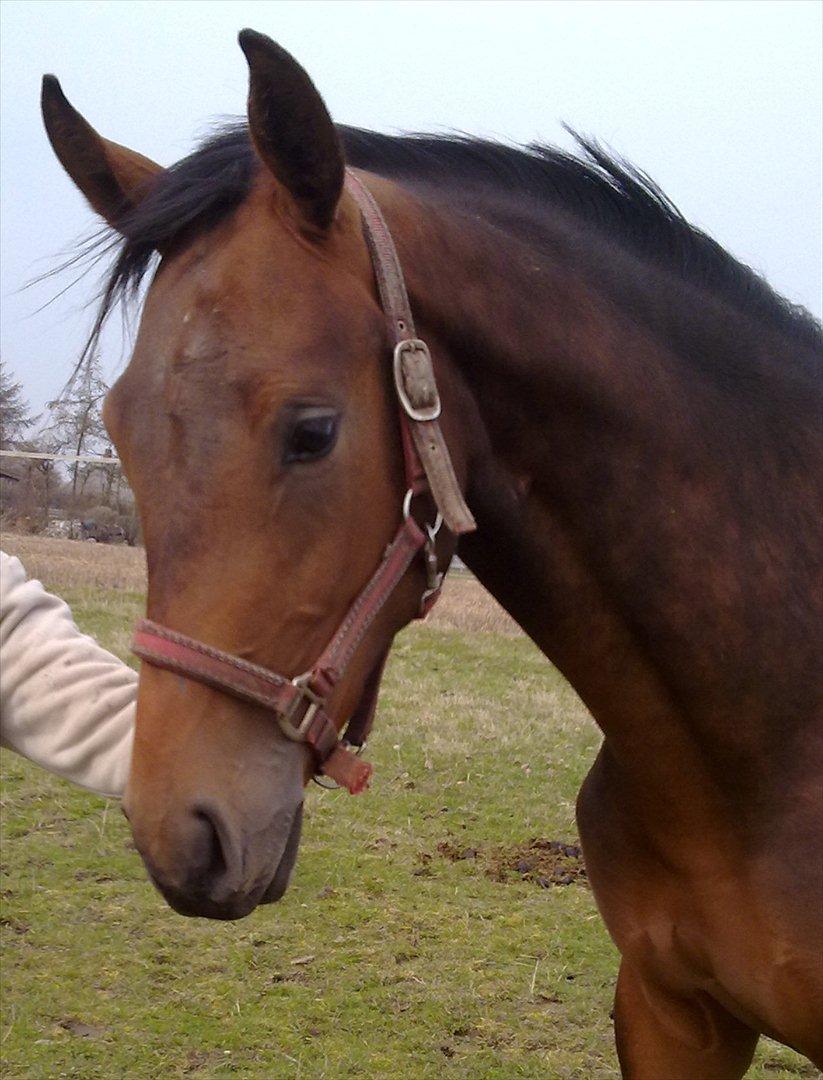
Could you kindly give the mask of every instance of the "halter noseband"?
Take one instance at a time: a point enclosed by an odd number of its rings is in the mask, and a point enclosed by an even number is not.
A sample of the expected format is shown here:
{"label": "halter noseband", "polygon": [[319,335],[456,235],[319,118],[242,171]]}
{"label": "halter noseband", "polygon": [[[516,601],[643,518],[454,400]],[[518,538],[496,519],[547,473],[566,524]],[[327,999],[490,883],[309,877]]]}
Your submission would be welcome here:
{"label": "halter noseband", "polygon": [[[357,177],[347,170],[345,186],[359,207],[393,351],[394,384],[398,400],[406,484],[401,523],[378,568],[348,610],[334,637],[311,669],[292,679],[142,618],[137,624],[131,650],[143,661],[180,674],[272,711],[287,738],[307,744],[315,758],[316,773],[323,773],[354,794],[366,788],[373,768],[348,747],[362,748],[373,721],[379,683],[387,653],[383,654],[368,677],[360,707],[349,720],[343,740],[326,707],[364,636],[419,552],[423,555],[427,582],[421,598],[419,616],[424,618],[439,596],[444,574],[439,569],[434,539],[442,522],[457,536],[477,528],[459,486],[438,421],[441,405],[428,346],[416,336],[402,270],[389,229],[373,196]],[[437,507],[437,522],[420,526],[412,515],[412,500],[428,492]]]}

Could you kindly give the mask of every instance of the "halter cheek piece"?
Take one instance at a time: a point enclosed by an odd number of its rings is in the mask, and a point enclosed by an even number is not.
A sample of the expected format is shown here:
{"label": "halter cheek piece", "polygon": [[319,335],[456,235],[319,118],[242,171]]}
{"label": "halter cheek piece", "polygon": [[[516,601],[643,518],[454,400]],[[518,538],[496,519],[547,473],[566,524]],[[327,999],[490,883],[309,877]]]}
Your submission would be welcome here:
{"label": "halter cheek piece", "polygon": [[[374,717],[378,689],[387,652],[382,655],[367,680],[359,708],[350,719],[342,740],[326,706],[366,633],[418,554],[422,552],[427,580],[420,602],[419,618],[425,616],[438,598],[444,574],[439,571],[434,541],[442,522],[457,536],[477,528],[462,495],[438,421],[441,405],[428,346],[416,336],[404,280],[391,234],[373,196],[356,176],[347,170],[346,188],[359,207],[393,351],[394,383],[398,400],[406,483],[402,521],[377,570],[350,607],[334,637],[310,671],[291,679],[145,619],[137,622],[132,649],[142,661],[185,676],[273,711],[283,733],[291,740],[307,744],[314,756],[316,773],[324,774],[354,794],[366,788],[373,768],[349,748],[363,748]],[[415,497],[429,493],[437,508],[436,522],[420,526],[411,512]]]}

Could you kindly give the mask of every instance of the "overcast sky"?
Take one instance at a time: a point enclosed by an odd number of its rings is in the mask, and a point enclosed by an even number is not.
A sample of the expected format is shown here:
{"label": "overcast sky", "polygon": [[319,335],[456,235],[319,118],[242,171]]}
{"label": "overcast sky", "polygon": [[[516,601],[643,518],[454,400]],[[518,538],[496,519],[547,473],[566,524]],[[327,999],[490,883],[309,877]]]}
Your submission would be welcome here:
{"label": "overcast sky", "polygon": [[[821,252],[823,245],[823,135],[821,122],[823,6],[815,0],[693,0],[515,2],[418,0],[259,2],[208,0],[2,0],[0,6],[2,237],[2,353],[36,410],[61,389],[88,329],[94,274],[40,312],[38,308],[69,281],[67,276],[21,291],[27,280],[60,263],[60,255],[95,227],[95,219],[50,152],[38,113],[39,81],[44,71],[57,74],[68,97],[101,133],[168,165],[186,154],[214,118],[243,112],[247,67],[235,37],[246,25],[273,36],[305,65],[337,121],[387,131],[459,130],[512,142],[539,140],[570,146],[560,122],[595,136],[655,178],[688,217],[767,278],[778,291],[822,315]],[[106,336],[104,363],[111,378],[124,355],[119,326]]]}

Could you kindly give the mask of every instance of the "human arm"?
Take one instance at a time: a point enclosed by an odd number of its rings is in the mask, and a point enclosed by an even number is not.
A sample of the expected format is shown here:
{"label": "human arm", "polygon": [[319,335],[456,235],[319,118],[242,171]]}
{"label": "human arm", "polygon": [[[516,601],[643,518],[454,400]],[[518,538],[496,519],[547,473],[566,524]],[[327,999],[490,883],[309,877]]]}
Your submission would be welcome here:
{"label": "human arm", "polygon": [[0,552],[0,743],[56,774],[100,794],[122,796],[128,775],[133,734],[137,679],[137,673],[79,630],[65,601],[47,592],[37,580],[27,580],[22,564],[15,558]]}

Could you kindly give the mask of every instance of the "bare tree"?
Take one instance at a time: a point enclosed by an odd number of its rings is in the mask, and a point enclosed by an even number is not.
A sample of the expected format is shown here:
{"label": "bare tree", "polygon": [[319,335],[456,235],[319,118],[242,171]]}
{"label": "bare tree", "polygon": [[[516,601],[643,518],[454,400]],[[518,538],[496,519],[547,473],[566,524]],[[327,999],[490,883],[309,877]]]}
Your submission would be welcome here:
{"label": "bare tree", "polygon": [[[107,526],[131,545],[140,537],[133,497],[115,457],[102,420],[102,407],[108,388],[101,371],[99,358],[94,355],[85,359],[59,397],[49,404],[45,425],[26,441],[21,436],[33,422],[20,385],[5,368],[0,368],[0,419],[2,423],[2,446],[13,450],[111,458],[111,463],[74,461],[67,467],[52,460],[31,460],[14,466],[3,481],[1,515],[9,526],[27,531],[42,531],[49,528],[53,518],[67,515],[71,535],[78,531],[78,519],[100,526]],[[68,472],[68,485],[63,479]]]}
{"label": "bare tree", "polygon": [[[112,451],[102,418],[102,407],[108,388],[101,371],[99,357],[91,353],[82,363],[59,398],[48,403],[49,422],[40,435],[45,447],[52,453],[68,452],[77,455],[101,455]],[[75,460],[70,468],[72,514],[91,471]]]}

